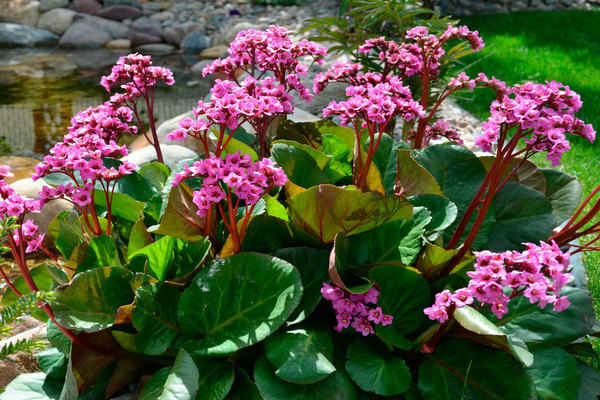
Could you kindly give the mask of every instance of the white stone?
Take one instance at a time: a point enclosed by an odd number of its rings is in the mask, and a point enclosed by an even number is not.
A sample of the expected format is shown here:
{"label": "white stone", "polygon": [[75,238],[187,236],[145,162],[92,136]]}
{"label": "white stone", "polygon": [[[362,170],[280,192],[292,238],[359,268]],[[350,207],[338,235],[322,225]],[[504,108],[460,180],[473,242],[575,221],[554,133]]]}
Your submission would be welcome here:
{"label": "white stone", "polygon": [[[161,144],[160,146],[165,165],[172,169],[176,166],[179,161],[190,158],[196,157],[197,153],[185,147],[178,145],[171,145]],[[137,165],[140,166],[147,163],[152,162],[157,160],[156,150],[153,146],[149,145],[139,150],[133,151],[122,159],[132,162]]]}
{"label": "white stone", "polygon": [[76,12],[72,10],[61,8],[57,8],[49,11],[41,15],[36,26],[41,29],[45,29],[54,33],[58,35],[62,35],[71,25],[76,14]]}

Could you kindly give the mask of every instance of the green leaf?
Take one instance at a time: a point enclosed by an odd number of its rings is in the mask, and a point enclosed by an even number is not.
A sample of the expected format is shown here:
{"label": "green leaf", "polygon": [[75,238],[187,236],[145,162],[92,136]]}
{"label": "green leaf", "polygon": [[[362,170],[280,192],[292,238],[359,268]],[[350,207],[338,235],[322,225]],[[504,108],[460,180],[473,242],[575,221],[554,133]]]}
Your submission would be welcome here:
{"label": "green leaf", "polygon": [[174,366],[170,368],[166,367],[156,372],[145,385],[138,398],[140,400],[194,400],[199,388],[199,372],[193,360],[184,349],[180,349],[175,360]]}
{"label": "green leaf", "polygon": [[136,252],[141,249],[154,242],[153,241],[152,238],[148,232],[145,224],[144,223],[144,218],[139,218],[135,223],[131,231],[127,249],[128,253],[128,259]]}
{"label": "green leaf", "polygon": [[[458,209],[458,216],[454,223],[445,231],[444,240],[448,241],[458,225],[460,219],[483,182],[486,175],[486,170],[477,156],[464,147],[455,145],[434,145],[426,148],[416,155],[415,160],[429,171],[439,185],[444,196],[454,203]],[[493,211],[490,207],[472,247],[479,249],[488,242],[489,234],[495,220]],[[461,238],[461,242],[465,239],[471,228],[476,216],[473,215]]]}
{"label": "green leaf", "polygon": [[418,385],[422,396],[429,400],[442,400],[466,398],[473,400],[506,400],[535,399],[535,387],[531,378],[517,361],[504,351],[477,344],[465,339],[448,339],[441,342],[436,348],[434,353],[429,356],[429,360],[422,363],[418,371]]}
{"label": "green leaf", "polygon": [[[546,179],[543,173],[536,165],[529,161],[524,161],[519,158],[512,158],[509,162],[506,169],[500,178],[503,180],[509,176],[520,163],[521,165],[514,175],[513,174],[509,180],[523,184],[525,186],[544,194],[546,191]],[[490,156],[478,157],[488,172],[490,170],[496,157]]]}
{"label": "green leaf", "polygon": [[175,252],[175,257],[173,261],[178,268],[177,270],[176,277],[183,277],[191,273],[206,260],[210,253],[211,243],[208,238],[204,238],[194,242],[187,242],[183,244],[183,248]]}
{"label": "green leaf", "polygon": [[18,399],[37,400],[55,400],[59,398],[60,394],[60,388],[45,382],[46,374],[42,372],[20,375],[9,383],[0,395],[0,400],[14,400]]}
{"label": "green leaf", "polygon": [[425,207],[430,212],[432,219],[424,228],[429,240],[435,240],[439,235],[437,232],[445,229],[453,223],[456,219],[458,211],[456,205],[446,198],[442,196],[430,194],[421,195],[410,197],[409,200],[414,207]]}
{"label": "green leaf", "polygon": [[[258,155],[255,150],[246,143],[240,140],[236,139],[236,136],[239,137],[238,133],[244,130],[241,128],[237,128],[233,136],[229,141],[227,145],[223,150],[223,154],[234,154],[239,151],[242,154],[249,154],[253,162],[256,162],[258,159]],[[223,138],[223,144],[228,139],[229,135],[225,134]]]}
{"label": "green leaf", "polygon": [[145,164],[138,172],[147,182],[151,184],[154,189],[157,193],[161,192],[167,180],[171,173],[169,167],[162,163],[157,161],[151,163]]}
{"label": "green leaf", "polygon": [[553,169],[540,169],[546,179],[546,194],[552,205],[552,212],[556,219],[557,226],[568,220],[575,211],[580,203],[582,198],[582,185],[576,179],[576,178],[561,171]]}
{"label": "green leaf", "polygon": [[308,385],[300,385],[284,381],[278,378],[275,374],[275,369],[263,355],[256,361],[254,372],[254,376],[256,383],[261,395],[264,400],[312,400],[317,399],[340,400],[352,400],[357,399],[355,390],[349,379],[339,371],[332,374],[325,379],[316,383]]}
{"label": "green leaf", "polygon": [[422,310],[429,306],[430,298],[430,290],[429,285],[425,279],[418,273],[410,269],[393,265],[380,265],[370,270],[370,276],[372,281],[376,282],[379,286],[380,294],[378,303],[381,307],[384,313],[393,316],[393,322],[391,326],[396,327],[399,334],[406,334],[415,330],[419,325],[425,316]]}
{"label": "green leaf", "polygon": [[133,309],[131,315],[131,319],[134,326],[139,333],[136,337],[135,341],[135,345],[138,350],[146,354],[156,355],[163,354],[171,344],[180,330],[177,325],[177,306],[180,294],[178,290],[172,287],[158,284],[153,284],[141,287],[137,290]]}
{"label": "green leaf", "polygon": [[[416,265],[417,269],[422,273],[425,278],[429,279],[440,273],[452,260],[459,251],[459,249],[448,250],[430,243],[426,243],[425,249],[418,258]],[[459,271],[464,267],[472,263],[473,261],[473,257],[469,255],[465,255],[458,265],[453,269],[452,273]]]}
{"label": "green leaf", "polygon": [[38,358],[38,364],[40,369],[48,376],[53,378],[62,379],[65,375],[67,367],[68,361],[67,357],[59,350],[54,348],[40,352]]}
{"label": "green leaf", "polygon": [[333,355],[333,346],[331,334],[328,330],[316,328],[300,328],[274,334],[265,340],[265,354],[269,361],[278,368],[275,373],[279,378],[288,382],[305,385],[315,383],[324,379],[337,370],[331,362]]}
{"label": "green leaf", "polygon": [[557,347],[540,343],[533,343],[528,346],[534,357],[534,361],[527,371],[534,381],[538,395],[538,399],[543,400],[555,399],[568,400],[576,399],[578,394],[581,381],[581,374],[577,368],[577,360],[565,351]]}
{"label": "green leaf", "polygon": [[293,225],[289,222],[279,218],[263,214],[253,217],[250,221],[246,230],[242,243],[242,250],[247,252],[252,251],[263,253],[272,253],[284,248],[300,247],[302,246],[319,247],[320,243],[315,239],[299,228]]}
{"label": "green leaf", "polygon": [[148,261],[149,273],[160,281],[164,281],[165,280],[176,249],[180,250],[183,246],[185,242],[182,240],[170,236],[166,236],[130,255],[129,259],[132,260],[138,257],[145,257]]}
{"label": "green leaf", "polygon": [[226,397],[231,389],[234,379],[234,371],[233,366],[227,359],[220,359],[201,357],[196,360],[199,373],[199,389],[195,400],[221,400]]}
{"label": "green leaf", "polygon": [[[329,180],[322,170],[317,161],[306,151],[297,147],[286,143],[276,142],[273,146],[271,151],[272,157],[279,167],[283,168],[289,181],[303,188],[309,188],[316,185],[324,183],[329,183]],[[328,157],[325,154],[318,152],[325,157]]]}
{"label": "green leaf", "polygon": [[489,236],[489,240],[485,248],[495,252],[500,252],[508,250],[521,250],[525,247],[521,243],[537,243],[541,240],[545,241],[550,236],[555,225],[555,218],[552,214],[552,207],[549,200],[539,192],[515,182],[509,181],[495,196],[493,202],[494,212],[496,221]]}
{"label": "green leaf", "polygon": [[252,210],[252,215],[258,215],[267,214],[265,215],[276,217],[284,220],[289,221],[289,217],[287,211],[283,205],[278,200],[271,196],[265,194],[256,204],[253,211]]}
{"label": "green leaf", "polygon": [[323,171],[329,179],[331,183],[336,183],[342,179],[347,180],[348,177],[351,183],[352,173],[352,164],[353,158],[352,153],[353,149],[348,147],[346,142],[341,138],[335,135],[329,134],[324,134],[322,137],[322,146],[321,151],[331,157],[323,169]]}
{"label": "green leaf", "polygon": [[232,387],[230,391],[225,398],[225,400],[262,400],[261,396],[255,383],[251,381],[246,372],[242,369],[236,367],[235,374],[235,378]]}
{"label": "green leaf", "polygon": [[410,350],[413,346],[413,342],[405,337],[399,333],[395,326],[389,326],[376,325],[374,328],[377,336],[385,343],[402,350]]}
{"label": "green leaf", "polygon": [[203,237],[204,223],[204,219],[196,214],[197,210],[197,206],[193,203],[193,191],[186,183],[182,182],[171,190],[169,192],[167,203],[159,225],[151,227],[147,231],[157,234],[165,235],[192,241],[197,240]]}
{"label": "green leaf", "polygon": [[87,332],[95,332],[110,327],[114,322],[118,308],[133,301],[133,292],[129,283],[132,276],[131,272],[121,267],[98,268],[78,274],[69,284],[58,288],[55,292],[55,298],[50,303],[58,323],[66,328],[80,330]]}
{"label": "green leaf", "polygon": [[394,192],[397,194],[407,196],[414,196],[428,194],[442,195],[440,186],[430,172],[414,160],[409,150],[399,150],[396,151],[396,160],[397,158],[395,187]]}
{"label": "green leaf", "polygon": [[82,263],[76,268],[76,273],[87,271],[95,268],[117,266],[121,266],[116,246],[112,238],[107,235],[101,235],[92,239],[89,244],[86,256]]}
{"label": "green leaf", "polygon": [[293,223],[319,239],[323,243],[329,243],[333,241],[336,234],[342,232],[348,235],[360,233],[374,228],[383,224],[401,219],[408,219],[412,214],[412,205],[405,199],[399,196],[385,196],[377,192],[369,192],[363,193],[357,189],[346,189],[328,185],[318,185],[293,196],[287,200],[290,212],[290,218]]}
{"label": "green leaf", "polygon": [[410,370],[404,361],[390,352],[377,348],[376,343],[368,341],[363,338],[357,338],[348,347],[347,354],[346,369],[351,379],[363,390],[385,396],[397,395],[408,390],[410,386],[411,378]]}
{"label": "green leaf", "polygon": [[[112,215],[121,217],[128,221],[133,222],[137,221],[142,213],[145,203],[141,201],[137,201],[127,194],[116,192],[112,194],[111,207]],[[96,188],[94,191],[94,204],[102,209],[107,211],[106,192]],[[106,216],[106,211],[104,212],[102,216]]]}
{"label": "green leaf", "polygon": [[[132,171],[131,173],[125,175],[116,181],[114,185],[114,191],[111,186],[111,190],[115,193],[123,193],[140,202],[146,202],[157,192],[152,182],[148,180],[136,171]],[[117,169],[122,163],[122,161],[109,158],[103,158],[104,166],[108,168],[113,167]]]}
{"label": "green leaf", "polygon": [[317,146],[321,143],[321,136],[324,134],[334,134],[341,130],[349,130],[328,120],[322,120],[314,122],[302,123],[298,123],[286,120],[280,122],[276,134],[276,139],[292,140],[302,144]]}
{"label": "green leaf", "polygon": [[561,291],[561,296],[566,295],[571,303],[567,309],[559,313],[552,310],[550,305],[541,310],[537,304],[531,304],[527,298],[520,296],[510,302],[508,306],[509,312],[504,318],[495,323],[505,332],[517,337],[526,342],[542,342],[561,347],[567,345],[591,332],[595,321],[595,316],[592,304],[592,298],[587,290],[573,287],[565,286]]}
{"label": "green leaf", "polygon": [[[395,189],[398,166],[398,150],[408,148],[405,144],[395,141],[387,133],[379,133],[375,135],[375,143],[379,138],[379,144],[374,154],[373,162],[379,171],[381,175],[382,182],[385,189],[386,194],[393,194]],[[365,144],[364,148],[367,149],[370,140],[369,138]]]}
{"label": "green leaf", "polygon": [[600,394],[600,375],[590,367],[579,361],[577,361],[577,368],[581,374],[581,384],[578,395],[577,399],[580,400],[596,399]]}
{"label": "green leaf", "polygon": [[299,303],[302,295],[302,288],[300,275],[294,267],[285,261],[264,254],[252,253],[239,253],[223,259],[216,260],[201,270],[192,283],[182,294],[178,308],[179,322],[184,334],[191,336],[201,335],[202,340],[191,339],[189,344],[195,353],[202,355],[226,355],[261,341],[280,327]]}
{"label": "green leaf", "polygon": [[321,290],[323,282],[328,281],[328,272],[330,251],[326,249],[318,249],[307,247],[295,247],[293,248],[283,248],[273,253],[274,256],[284,260],[295,266],[299,271],[302,279],[303,295],[299,304],[286,322],[288,326],[302,321],[308,317],[314,310],[322,298]]}
{"label": "green leaf", "polygon": [[71,345],[71,341],[51,320],[47,320],[47,332],[46,337],[50,344],[55,347],[59,350],[64,354],[70,354]]}
{"label": "green leaf", "polygon": [[63,211],[55,217],[49,226],[48,231],[49,236],[53,239],[56,247],[66,259],[69,259],[74,250],[79,244],[83,242],[83,230],[78,216],[76,212]]}

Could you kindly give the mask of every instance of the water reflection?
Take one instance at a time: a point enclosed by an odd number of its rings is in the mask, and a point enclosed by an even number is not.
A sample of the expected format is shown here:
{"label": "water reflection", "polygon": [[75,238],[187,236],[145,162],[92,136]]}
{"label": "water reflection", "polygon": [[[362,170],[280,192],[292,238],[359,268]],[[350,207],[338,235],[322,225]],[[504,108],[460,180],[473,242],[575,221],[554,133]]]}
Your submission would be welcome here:
{"label": "water reflection", "polygon": [[[81,110],[98,105],[110,97],[98,83],[101,76],[109,73],[111,67],[121,54],[106,50],[78,51],[66,51],[47,49],[21,49],[0,51],[0,136],[4,137],[15,153],[46,153],[66,132],[72,116]],[[155,115],[158,120],[167,119],[190,110],[197,105],[197,101],[208,92],[209,82],[195,82],[189,73],[189,64],[195,60],[187,61],[181,56],[152,57],[155,65],[163,65],[173,69],[177,82],[173,88],[162,87],[157,90],[155,104]]]}

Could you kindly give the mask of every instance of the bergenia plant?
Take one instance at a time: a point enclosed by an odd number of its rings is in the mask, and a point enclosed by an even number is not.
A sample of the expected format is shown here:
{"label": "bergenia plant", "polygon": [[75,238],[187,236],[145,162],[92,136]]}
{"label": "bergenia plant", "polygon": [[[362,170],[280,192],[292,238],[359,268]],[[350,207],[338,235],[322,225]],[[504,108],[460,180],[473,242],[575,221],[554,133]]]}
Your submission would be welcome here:
{"label": "bergenia plant", "polygon": [[[410,28],[402,45],[378,37],[361,45],[361,52],[376,52],[384,67],[376,74],[357,64],[337,63],[313,82],[317,94],[331,81],[347,82],[347,99],[333,99],[323,114],[342,123],[342,127],[327,119],[310,123],[277,122],[292,111],[292,95],[310,100],[311,95],[298,78],[307,71],[300,57],[321,61],[327,50],[309,41],[293,42],[284,28],[273,26],[266,31],[244,30],[234,39],[227,58],[213,62],[204,72],[220,74],[208,102],[200,101],[194,119],[185,119],[169,137],[175,140],[193,136],[201,142],[202,154],[180,162],[172,171],[159,161],[139,166],[118,159],[128,153],[118,139],[142,128],[137,101],[143,97],[151,118],[155,83],[174,81],[167,69],[152,66],[149,57],[134,54],[121,59],[103,84],[109,91],[120,85],[125,91],[104,104],[78,113],[64,138],[36,168],[34,177],[46,181],[38,200],[18,196],[6,181],[11,176],[8,167],[0,167],[0,234],[22,275],[16,280],[1,272],[8,287],[1,304],[16,309],[33,293],[45,293],[37,302],[43,312],[32,315],[48,321],[48,339],[55,348],[39,355],[42,373],[22,375],[9,384],[0,398],[113,398],[136,388],[138,399],[316,399],[399,398],[422,399],[593,399],[600,393],[600,377],[582,358],[599,356],[586,340],[597,334],[593,301],[576,266],[583,251],[599,251],[598,188],[583,200],[576,179],[556,169],[539,168],[530,161],[535,153],[543,153],[556,167],[569,147],[569,133],[594,141],[595,131],[575,116],[582,103],[577,93],[557,82],[529,83],[513,86],[480,73],[475,79],[462,73],[442,84],[439,62],[451,40],[466,40],[474,52],[484,46],[476,31],[454,26],[436,36],[423,27]],[[436,116],[442,102],[455,93],[480,87],[492,88],[496,96],[476,143],[483,152],[476,154],[462,145],[461,131]],[[28,216],[57,198],[68,200],[74,207],[57,215],[44,232]],[[30,269],[25,258],[36,251],[49,259]],[[402,139],[388,134],[396,118],[403,127]],[[240,131],[245,122],[255,130],[257,141]],[[152,121],[152,144],[160,151]]]}

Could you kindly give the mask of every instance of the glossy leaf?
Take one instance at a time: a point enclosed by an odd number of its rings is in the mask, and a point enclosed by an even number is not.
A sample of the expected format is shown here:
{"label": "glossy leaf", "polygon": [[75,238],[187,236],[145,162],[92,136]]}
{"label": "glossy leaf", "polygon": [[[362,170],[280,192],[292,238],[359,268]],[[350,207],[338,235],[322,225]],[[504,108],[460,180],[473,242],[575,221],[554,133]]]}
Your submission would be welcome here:
{"label": "glossy leaf", "polygon": [[385,343],[392,346],[402,350],[407,350],[411,349],[414,345],[412,341],[408,339],[399,333],[396,327],[387,325],[388,326],[376,325],[374,328],[377,336]]}
{"label": "glossy leaf", "polygon": [[180,349],[175,360],[174,364],[170,369],[167,367],[160,370],[154,374],[146,384],[139,396],[139,400],[194,400],[199,388],[199,372],[192,358],[184,349]]}
{"label": "glossy leaf", "polygon": [[395,186],[394,193],[399,195],[408,196],[414,196],[428,194],[443,195],[440,186],[430,172],[414,160],[409,150],[397,150],[396,154],[397,164],[396,168],[397,178],[395,182]]}
{"label": "glossy leaf", "polygon": [[391,326],[395,327],[400,334],[406,334],[415,330],[419,325],[425,316],[422,310],[430,305],[430,290],[429,285],[422,276],[413,270],[395,265],[380,265],[370,270],[370,276],[372,281],[376,282],[379,286],[380,294],[378,304],[382,309],[385,314],[389,314],[393,316],[393,322]]}
{"label": "glossy leaf", "polygon": [[60,351],[56,348],[52,348],[41,352],[38,357],[38,364],[40,369],[48,376],[55,378],[62,379],[65,375],[67,367],[68,361],[67,357]]}
{"label": "glossy leaf", "polygon": [[242,244],[242,251],[253,251],[263,253],[272,253],[284,248],[301,247],[305,246],[316,247],[320,246],[319,242],[301,229],[293,225],[289,222],[279,218],[263,214],[253,217],[248,225]]}
{"label": "glossy leaf", "polygon": [[148,231],[143,218],[141,218],[135,222],[131,231],[127,249],[128,253],[128,259],[132,255],[139,250],[154,242]]}
{"label": "glossy leaf", "polygon": [[180,330],[177,325],[177,306],[180,294],[178,290],[169,286],[158,284],[153,284],[141,287],[137,290],[133,309],[131,315],[131,320],[134,326],[139,333],[136,337],[135,342],[135,347],[145,354],[157,355],[162,354],[168,349]]}
{"label": "glossy leaf", "polygon": [[83,230],[78,216],[76,212],[63,211],[54,218],[50,224],[48,230],[48,234],[53,240],[56,247],[66,259],[69,259],[73,251],[79,244],[83,242],[82,235]]}
{"label": "glossy leaf", "polygon": [[121,266],[115,243],[111,237],[107,235],[102,235],[94,238],[89,243],[86,256],[82,263],[76,268],[76,273],[87,271],[95,268],[117,266]]}
{"label": "glossy leaf", "polygon": [[494,212],[496,221],[490,233],[489,240],[485,247],[491,251],[498,252],[509,250],[523,250],[523,243],[537,243],[541,240],[546,240],[551,234],[556,220],[552,213],[552,207],[549,200],[539,192],[515,182],[508,182],[495,196],[493,202]]}
{"label": "glossy leaf", "polygon": [[211,243],[207,238],[203,238],[203,239],[193,242],[184,243],[182,248],[175,252],[174,263],[177,268],[176,277],[182,279],[189,274],[190,274],[203,263],[204,263],[210,253]]}
{"label": "glossy leaf", "polygon": [[[509,180],[520,183],[525,186],[535,190],[543,194],[546,192],[546,179],[543,173],[534,163],[517,158],[510,160],[506,169],[500,178],[503,180],[511,174],[518,165],[521,164],[520,166]],[[489,171],[495,159],[493,156],[478,157],[488,172]]]}
{"label": "glossy leaf", "polygon": [[357,338],[348,346],[347,354],[346,369],[351,379],[363,390],[385,396],[397,395],[409,389],[411,380],[411,374],[409,369],[404,360],[396,356],[391,352],[380,349],[375,343],[366,340],[362,338]]}
{"label": "glossy leaf", "polygon": [[225,400],[262,400],[261,396],[255,383],[251,381],[246,372],[240,368],[236,368],[234,381],[232,387],[230,391],[225,398]]}
{"label": "glossy leaf", "polygon": [[[309,188],[318,184],[329,183],[329,180],[320,167],[317,160],[310,154],[304,150],[292,145],[280,142],[275,142],[271,151],[273,158],[279,167],[283,168],[289,180],[293,183],[304,188]],[[325,158],[327,156],[322,153]]]}
{"label": "glossy leaf", "polygon": [[149,273],[160,281],[164,281],[165,280],[176,250],[180,250],[184,246],[184,241],[170,236],[166,236],[153,243],[137,251],[130,256],[130,260],[139,257],[145,257],[148,261]]}
{"label": "glossy leaf", "polygon": [[576,179],[576,178],[561,171],[552,169],[540,169],[544,175],[547,183],[546,190],[546,194],[552,205],[552,212],[556,219],[557,226],[566,221],[574,213],[581,201],[582,197],[582,185]]}
{"label": "glossy leaf", "polygon": [[399,196],[385,196],[377,192],[369,192],[363,193],[357,189],[346,189],[328,185],[319,185],[293,196],[287,200],[290,212],[290,218],[293,223],[319,239],[323,243],[329,243],[333,241],[336,234],[342,232],[348,235],[355,234],[369,230],[386,223],[402,219],[408,219],[412,214],[412,207],[407,200]]}
{"label": "glossy leaf", "polygon": [[[145,203],[141,201],[137,201],[127,194],[115,192],[116,193],[112,193],[111,208],[112,215],[121,217],[128,221],[133,222],[137,221],[142,213]],[[105,191],[98,189],[94,189],[94,198],[93,198],[95,205],[104,211],[102,216],[106,217],[107,204]]]}
{"label": "glossy leaf", "polygon": [[156,161],[156,162],[149,163],[142,166],[138,172],[148,183],[152,185],[152,186],[156,192],[161,192],[167,180],[171,173],[168,166],[160,162]]}
{"label": "glossy leaf", "polygon": [[325,379],[316,383],[308,385],[300,385],[287,382],[279,378],[275,374],[276,369],[263,355],[256,361],[254,372],[254,376],[256,383],[261,395],[264,400],[312,400],[316,399],[341,400],[352,400],[357,399],[357,395],[353,386],[348,378],[340,372],[335,372]]}
{"label": "glossy leaf", "polygon": [[60,388],[45,382],[46,374],[42,372],[38,372],[19,375],[6,386],[4,392],[0,393],[0,400],[14,400],[19,399],[26,400],[57,400],[60,395]]}
{"label": "glossy leaf", "polygon": [[465,339],[448,339],[441,342],[436,348],[434,353],[429,356],[429,360],[422,363],[418,371],[418,385],[422,396],[429,400],[440,400],[457,399],[466,397],[473,400],[502,400],[511,399],[515,400],[536,399],[536,391],[532,379],[515,359],[505,351],[477,344]]}
{"label": "glossy leaf", "polygon": [[528,346],[534,357],[534,362],[527,370],[534,380],[539,400],[550,400],[548,399],[567,400],[576,399],[578,394],[581,381],[581,374],[577,368],[577,360],[565,351],[557,347],[540,343],[533,343]]}
{"label": "glossy leaf", "polygon": [[182,183],[169,191],[168,201],[159,225],[151,227],[147,231],[157,234],[165,235],[192,241],[198,240],[203,236],[204,222],[204,218],[197,215],[197,207],[193,202],[193,191],[186,183]]}
{"label": "glossy leaf", "polygon": [[[386,194],[393,194],[395,190],[398,166],[398,150],[407,148],[406,144],[395,141],[386,133],[381,134],[376,134],[374,139],[376,143],[380,135],[379,143],[374,155],[373,162],[379,171],[383,185]],[[369,139],[365,144],[364,148],[368,150]]]}
{"label": "glossy leaf", "polygon": [[446,198],[442,196],[430,194],[421,195],[410,197],[409,200],[414,207],[424,207],[431,213],[431,221],[424,227],[429,240],[435,240],[439,235],[437,232],[445,229],[453,223],[456,219],[458,211],[456,205]]}
{"label": "glossy leaf", "polygon": [[[238,128],[231,139],[229,139],[227,146],[223,149],[223,154],[234,154],[239,151],[242,154],[249,154],[253,162],[256,162],[258,159],[258,155],[255,150],[246,143],[236,138],[238,131],[243,130],[240,128]],[[223,144],[228,139],[229,135],[225,134],[223,138]]]}
{"label": "glossy leaf", "polygon": [[170,373],[170,367],[164,367],[159,370],[153,374],[143,387],[138,397],[138,400],[153,400],[158,399],[161,394],[162,394],[164,385]]}
{"label": "glossy leaf", "polygon": [[230,392],[234,379],[234,372],[233,365],[227,359],[220,359],[201,357],[196,360],[196,365],[199,372],[199,389],[195,400],[222,400]]}
{"label": "glossy leaf", "polygon": [[[133,171],[130,173],[125,175],[116,181],[114,185],[114,190],[111,185],[111,190],[116,193],[122,193],[128,195],[135,200],[141,202],[146,202],[157,192],[153,184],[137,172]],[[107,168],[113,167],[118,168],[122,163],[122,161],[109,158],[103,158],[104,164]]]}
{"label": "glossy leaf", "polygon": [[336,135],[330,134],[324,134],[322,137],[322,144],[321,151],[331,157],[323,170],[325,174],[329,178],[331,183],[336,183],[341,179],[351,182],[352,174],[353,149],[348,147],[346,142],[343,139]]}
{"label": "glossy leaf", "polygon": [[118,307],[133,302],[133,293],[129,281],[132,277],[131,272],[121,267],[105,267],[90,270],[76,275],[70,283],[57,289],[55,293],[55,297],[50,303],[58,323],[67,328],[81,330],[87,332],[95,332],[110,327],[114,322]]}
{"label": "glossy leaf", "polygon": [[265,340],[265,353],[270,362],[278,368],[275,373],[277,377],[288,382],[305,385],[315,383],[324,379],[337,370],[331,362],[333,355],[333,344],[330,331],[317,328],[299,328],[274,334]]}
{"label": "glossy leaf", "polygon": [[589,292],[583,289],[566,286],[561,290],[561,295],[567,295],[571,305],[565,310],[559,313],[552,310],[550,305],[541,310],[537,304],[531,304],[529,300],[523,296],[518,297],[508,304],[509,314],[495,323],[505,332],[515,336],[526,342],[543,342],[561,347],[570,343],[592,331],[595,319],[594,310],[592,306],[592,299]]}
{"label": "glossy leaf", "polygon": [[600,394],[600,375],[590,367],[579,361],[577,361],[577,368],[581,375],[581,384],[579,390],[577,400],[584,400],[597,398]]}
{"label": "glossy leaf", "polygon": [[252,253],[240,253],[213,262],[201,270],[192,283],[182,294],[178,308],[179,323],[184,334],[191,336],[200,335],[201,339],[190,341],[189,346],[198,355],[225,355],[233,353],[241,348],[249,346],[262,340],[279,328],[299,303],[302,295],[302,288],[300,275],[294,267],[285,261],[264,254]]}
{"label": "glossy leaf", "polygon": [[[458,252],[460,249],[448,250],[430,243],[426,243],[424,251],[420,255],[416,263],[417,269],[428,279],[437,275],[446,267]],[[465,255],[458,265],[453,269],[452,273],[459,271],[464,267],[472,263],[474,259],[471,255]]]}

